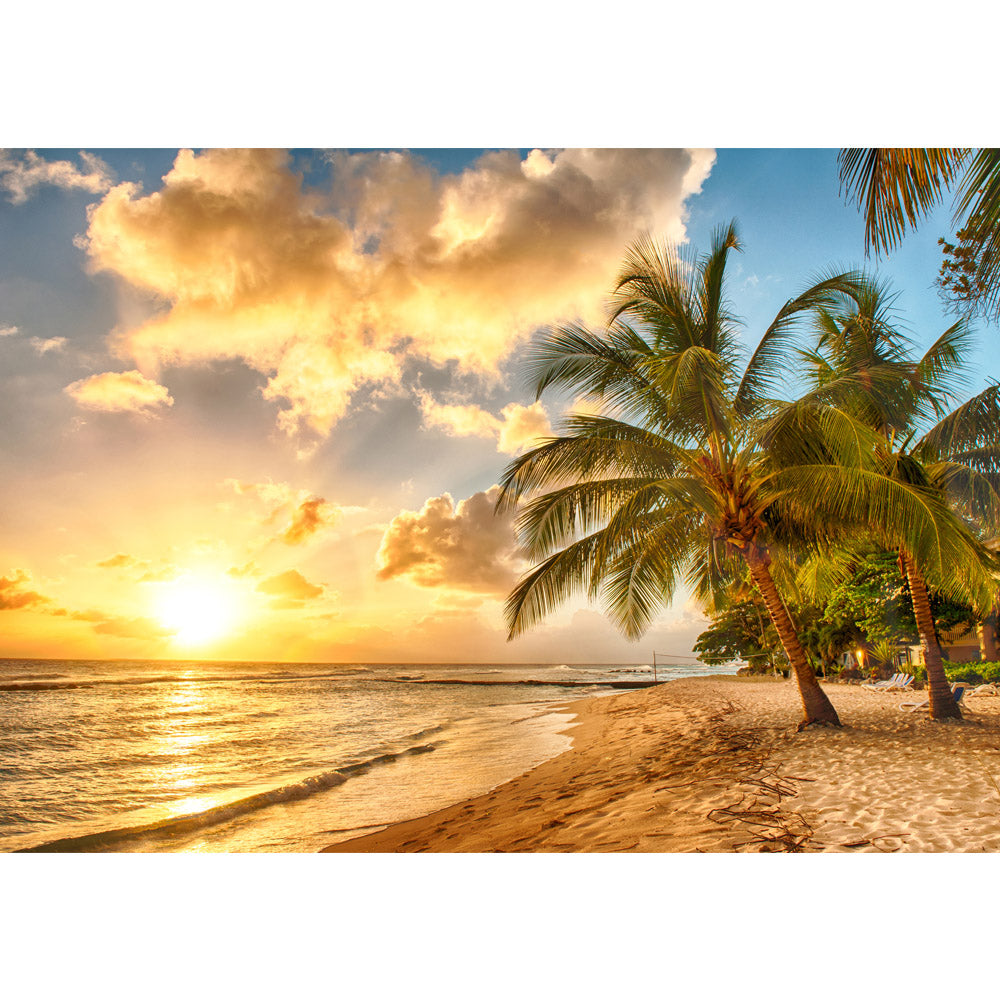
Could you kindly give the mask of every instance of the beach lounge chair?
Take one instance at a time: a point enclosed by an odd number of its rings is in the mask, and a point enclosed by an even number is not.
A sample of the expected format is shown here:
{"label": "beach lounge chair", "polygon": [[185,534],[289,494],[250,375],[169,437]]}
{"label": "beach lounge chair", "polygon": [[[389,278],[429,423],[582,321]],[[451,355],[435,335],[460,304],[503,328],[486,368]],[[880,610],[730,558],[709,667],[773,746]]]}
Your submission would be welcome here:
{"label": "beach lounge chair", "polygon": [[861,686],[869,690],[879,691],[881,692],[888,691],[907,690],[912,684],[914,679],[912,675],[900,672],[896,674],[890,679],[886,681],[881,681],[874,684],[866,684]]}
{"label": "beach lounge chair", "polygon": [[[900,703],[899,707],[901,711],[915,712],[929,709],[929,699],[922,702],[906,702]],[[963,683],[952,685],[952,692],[956,703],[961,704],[968,686]]]}
{"label": "beach lounge chair", "polygon": [[997,688],[996,684],[988,682],[976,686],[968,691],[968,696],[978,695],[976,696],[988,695],[997,696],[1000,692]]}
{"label": "beach lounge chair", "polygon": [[862,684],[861,687],[870,690],[886,690],[895,687],[904,675],[900,673],[895,673],[891,679],[870,683]]}

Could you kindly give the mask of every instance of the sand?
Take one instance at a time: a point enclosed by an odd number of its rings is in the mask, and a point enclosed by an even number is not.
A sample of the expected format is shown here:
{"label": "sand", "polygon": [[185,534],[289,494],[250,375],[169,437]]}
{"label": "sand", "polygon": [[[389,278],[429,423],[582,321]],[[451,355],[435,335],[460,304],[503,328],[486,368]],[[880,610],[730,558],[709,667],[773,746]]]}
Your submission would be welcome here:
{"label": "sand", "polygon": [[969,696],[963,722],[934,723],[923,713],[902,712],[899,703],[920,700],[920,693],[873,693],[856,686],[830,684],[825,687],[845,727],[795,730],[801,711],[795,682],[737,678],[683,679],[641,691],[572,702],[574,748],[480,797],[330,848],[328,852],[927,852],[1000,850],[1000,696]]}

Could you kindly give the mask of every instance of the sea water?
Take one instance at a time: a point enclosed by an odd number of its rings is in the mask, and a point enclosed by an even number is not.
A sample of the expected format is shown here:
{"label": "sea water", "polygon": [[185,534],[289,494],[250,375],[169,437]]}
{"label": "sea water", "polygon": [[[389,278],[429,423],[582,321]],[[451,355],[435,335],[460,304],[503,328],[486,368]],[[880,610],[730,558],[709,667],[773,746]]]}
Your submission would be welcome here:
{"label": "sea water", "polygon": [[[47,661],[0,659],[0,850],[254,852],[310,852],[481,794],[569,748],[571,715],[562,706],[568,701],[653,679],[648,665],[307,664],[135,661]],[[719,672],[719,668],[660,668],[657,679]]]}

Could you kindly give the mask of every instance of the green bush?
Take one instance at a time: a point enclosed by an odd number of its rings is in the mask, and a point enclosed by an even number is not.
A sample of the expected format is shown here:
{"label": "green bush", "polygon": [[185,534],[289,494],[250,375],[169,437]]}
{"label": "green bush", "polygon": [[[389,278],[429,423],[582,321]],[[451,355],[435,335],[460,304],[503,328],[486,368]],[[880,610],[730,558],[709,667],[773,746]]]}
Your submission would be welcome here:
{"label": "green bush", "polygon": [[[993,683],[1000,683],[1000,662],[978,662],[958,663],[953,661],[945,660],[943,665],[947,679],[952,683],[961,682],[970,684]],[[915,683],[919,685],[926,684],[927,678],[925,666],[918,664],[914,664],[904,669],[913,674]]]}
{"label": "green bush", "polygon": [[1000,662],[981,662],[959,663],[945,660],[944,664],[946,676],[950,682],[963,682],[976,684],[1000,682]]}

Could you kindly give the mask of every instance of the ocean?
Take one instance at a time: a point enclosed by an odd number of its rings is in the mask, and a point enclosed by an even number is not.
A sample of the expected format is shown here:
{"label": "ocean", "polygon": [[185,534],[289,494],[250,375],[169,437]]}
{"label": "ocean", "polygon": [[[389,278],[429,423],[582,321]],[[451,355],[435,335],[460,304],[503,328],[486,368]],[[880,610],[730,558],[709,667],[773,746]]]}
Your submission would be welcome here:
{"label": "ocean", "polygon": [[[0,660],[0,850],[84,852],[310,852],[479,795],[569,748],[572,717],[560,704],[653,680],[648,665],[370,664],[296,664],[178,661]],[[720,667],[657,668],[658,680],[724,671]]]}

